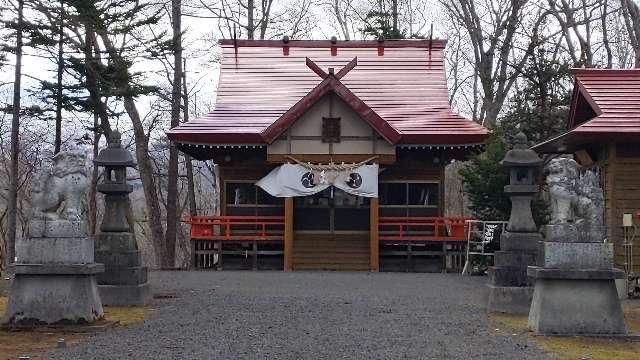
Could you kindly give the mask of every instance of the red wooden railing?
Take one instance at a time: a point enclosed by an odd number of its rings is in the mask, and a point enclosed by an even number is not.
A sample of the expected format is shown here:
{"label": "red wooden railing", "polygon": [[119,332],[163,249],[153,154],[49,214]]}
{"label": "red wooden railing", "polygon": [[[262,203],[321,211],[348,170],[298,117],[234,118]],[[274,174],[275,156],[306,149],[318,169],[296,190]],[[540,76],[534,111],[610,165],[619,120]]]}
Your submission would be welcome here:
{"label": "red wooden railing", "polygon": [[284,216],[192,216],[185,221],[191,224],[191,240],[252,241],[282,241],[284,236]]}
{"label": "red wooden railing", "polygon": [[[282,241],[284,237],[284,216],[193,216],[184,220],[191,224],[191,240],[248,241]],[[459,217],[379,217],[379,241],[467,241],[468,225],[464,222],[469,218]]]}
{"label": "red wooden railing", "polygon": [[412,216],[408,217],[379,217],[379,237],[380,241],[467,241],[468,226],[465,221],[469,218],[461,217],[419,217]]}

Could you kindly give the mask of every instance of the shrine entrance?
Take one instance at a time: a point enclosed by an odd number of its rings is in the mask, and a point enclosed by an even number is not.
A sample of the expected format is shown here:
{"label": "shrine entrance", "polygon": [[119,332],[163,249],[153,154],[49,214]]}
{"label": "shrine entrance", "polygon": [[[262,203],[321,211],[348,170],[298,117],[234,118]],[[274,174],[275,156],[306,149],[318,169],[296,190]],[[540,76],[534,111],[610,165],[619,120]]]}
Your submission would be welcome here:
{"label": "shrine entrance", "polygon": [[304,197],[297,197],[294,201],[294,232],[292,269],[349,270],[369,270],[370,254],[370,198],[353,195],[333,187],[329,187],[319,193]]}

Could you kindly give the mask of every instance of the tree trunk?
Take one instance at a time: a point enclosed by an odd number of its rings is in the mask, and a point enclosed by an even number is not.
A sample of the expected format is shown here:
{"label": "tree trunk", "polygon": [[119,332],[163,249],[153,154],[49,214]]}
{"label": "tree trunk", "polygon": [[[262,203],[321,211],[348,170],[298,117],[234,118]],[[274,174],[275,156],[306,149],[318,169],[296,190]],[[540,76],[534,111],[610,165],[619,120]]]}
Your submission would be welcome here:
{"label": "tree trunk", "polygon": [[97,114],[100,120],[100,129],[94,129],[105,135],[106,139],[109,140],[111,135],[111,128],[105,104],[101,100],[97,79],[97,55],[100,54],[92,24],[85,24],[85,46],[84,50],[85,64],[85,86],[89,94],[89,98],[94,114]]}
{"label": "tree trunk", "polygon": [[396,38],[399,33],[398,30],[398,0],[392,0],[392,19],[393,33]]}
{"label": "tree trunk", "polygon": [[[190,215],[194,216],[197,215],[197,207],[195,195],[195,189],[194,180],[192,158],[188,155],[184,155],[185,160],[187,173],[187,191],[189,210]],[[184,59],[183,78],[182,82],[183,92],[183,122],[188,122],[189,118],[189,107],[188,94],[186,74],[186,59]]]}
{"label": "tree trunk", "polygon": [[149,154],[148,138],[145,133],[143,125],[132,96],[124,96],[124,107],[131,120],[134,130],[134,134],[136,147],[135,151],[138,165],[138,169],[142,183],[145,196],[145,202],[152,242],[155,254],[157,267],[162,267],[161,259],[165,259],[164,234],[161,218],[161,212],[159,199],[153,174],[153,166]]}
{"label": "tree trunk", "polygon": [[[167,190],[166,215],[166,230],[165,234],[166,256],[163,260],[163,267],[171,269],[175,267],[175,249],[178,215],[177,207],[178,195],[177,185],[178,179],[178,151],[174,143],[170,141],[169,148],[168,181]],[[174,69],[172,89],[171,118],[171,128],[178,126],[180,121],[180,109],[182,96],[181,92],[182,70],[181,27],[181,0],[172,0],[172,18],[174,58]]]}
{"label": "tree trunk", "polygon": [[18,0],[18,18],[16,36],[15,58],[16,58],[14,78],[13,100],[12,109],[11,142],[11,152],[9,186],[8,197],[8,226],[5,249],[6,249],[5,266],[14,262],[15,256],[15,244],[17,233],[17,194],[19,177],[18,170],[19,142],[19,127],[21,104],[21,73],[23,38],[23,24],[24,0]]}
{"label": "tree trunk", "polygon": [[[97,188],[99,173],[99,168],[95,163],[93,164],[91,181],[89,191],[89,214],[90,236],[96,235],[97,225]],[[99,142],[102,134],[99,131],[99,122],[97,114],[94,113],[94,117],[93,128],[94,132],[93,143],[93,159],[97,158],[99,150]]]}
{"label": "tree trunk", "polygon": [[61,136],[62,122],[62,111],[63,89],[63,83],[62,85],[64,66],[63,52],[64,30],[64,10],[63,1],[61,0],[60,5],[58,40],[57,74],[56,106],[55,133],[54,150],[54,154],[60,153],[62,140]]}
{"label": "tree trunk", "polygon": [[629,39],[634,52],[634,68],[640,68],[640,7],[632,0],[622,0],[622,12],[625,24],[629,35]]}
{"label": "tree trunk", "polygon": [[607,68],[613,68],[613,57],[612,50],[610,44],[607,23],[607,10],[608,12],[607,0],[602,3],[601,16],[602,39],[606,54],[607,60]]}
{"label": "tree trunk", "polygon": [[255,31],[256,25],[255,27],[254,22],[255,0],[248,0],[247,3],[247,38],[251,40],[255,39],[254,38]]}
{"label": "tree trunk", "polygon": [[342,14],[339,4],[339,0],[334,0],[332,4],[334,14],[336,19],[343,34],[344,40],[350,40],[350,33],[348,25],[348,20],[346,15],[350,5],[348,4],[346,9]]}

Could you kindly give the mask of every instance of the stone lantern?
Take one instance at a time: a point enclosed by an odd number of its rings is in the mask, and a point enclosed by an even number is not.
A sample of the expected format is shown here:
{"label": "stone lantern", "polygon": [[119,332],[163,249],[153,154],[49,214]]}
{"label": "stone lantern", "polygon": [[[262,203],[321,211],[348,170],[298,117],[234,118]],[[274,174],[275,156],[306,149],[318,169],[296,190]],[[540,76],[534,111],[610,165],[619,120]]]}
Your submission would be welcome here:
{"label": "stone lantern", "polygon": [[506,229],[511,232],[537,232],[537,228],[532,216],[531,205],[532,198],[539,190],[538,185],[534,184],[534,176],[536,171],[543,162],[538,156],[536,152],[528,148],[526,136],[521,132],[515,136],[513,149],[508,151],[501,163],[504,166],[509,168],[510,180],[510,184],[504,187],[504,192],[509,195],[512,205],[509,222]]}
{"label": "stone lantern", "polygon": [[532,216],[531,205],[532,198],[539,190],[538,185],[534,184],[536,171],[543,162],[534,151],[529,149],[527,145],[527,137],[522,133],[515,135],[513,148],[509,150],[502,161],[502,165],[509,168],[509,177],[510,183],[504,187],[504,191],[510,198],[512,206],[508,224],[500,239],[500,251],[496,251],[494,258],[494,266],[489,269],[489,285],[490,289],[489,304],[490,311],[518,314],[528,314],[533,292],[533,287],[527,275],[527,266],[536,264],[537,248],[538,242],[542,240]]}
{"label": "stone lantern", "polygon": [[102,223],[100,229],[103,232],[126,232],[130,230],[126,215],[128,203],[127,195],[133,191],[133,187],[126,182],[126,172],[128,167],[134,168],[136,165],[130,152],[122,148],[120,135],[117,131],[113,131],[107,148],[103,149],[94,160],[95,165],[104,167],[103,182],[97,185],[97,190],[105,195],[105,211]]}
{"label": "stone lantern", "polygon": [[105,272],[98,276],[98,286],[103,304],[119,306],[138,305],[145,305],[151,300],[151,294],[147,276],[147,268],[141,266],[141,258],[134,233],[127,220],[127,213],[129,205],[128,195],[133,191],[133,187],[126,182],[126,172],[128,167],[135,167],[135,163],[130,152],[122,148],[120,133],[113,130],[109,140],[108,147],[102,150],[93,162],[97,165],[104,167],[103,182],[97,186],[97,190],[105,195],[105,207],[103,219],[99,233],[96,237],[96,245],[95,258],[105,265]]}

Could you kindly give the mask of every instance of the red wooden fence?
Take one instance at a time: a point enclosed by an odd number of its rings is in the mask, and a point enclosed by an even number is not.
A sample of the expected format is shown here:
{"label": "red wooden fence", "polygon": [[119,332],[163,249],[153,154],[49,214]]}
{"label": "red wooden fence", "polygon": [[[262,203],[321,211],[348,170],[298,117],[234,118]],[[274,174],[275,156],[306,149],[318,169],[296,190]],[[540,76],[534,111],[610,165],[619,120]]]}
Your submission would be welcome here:
{"label": "red wooden fence", "polygon": [[[191,224],[191,240],[246,241],[282,241],[284,236],[284,216],[193,216],[185,220]],[[468,226],[465,222],[468,218],[460,217],[379,217],[379,241],[467,241]]]}

